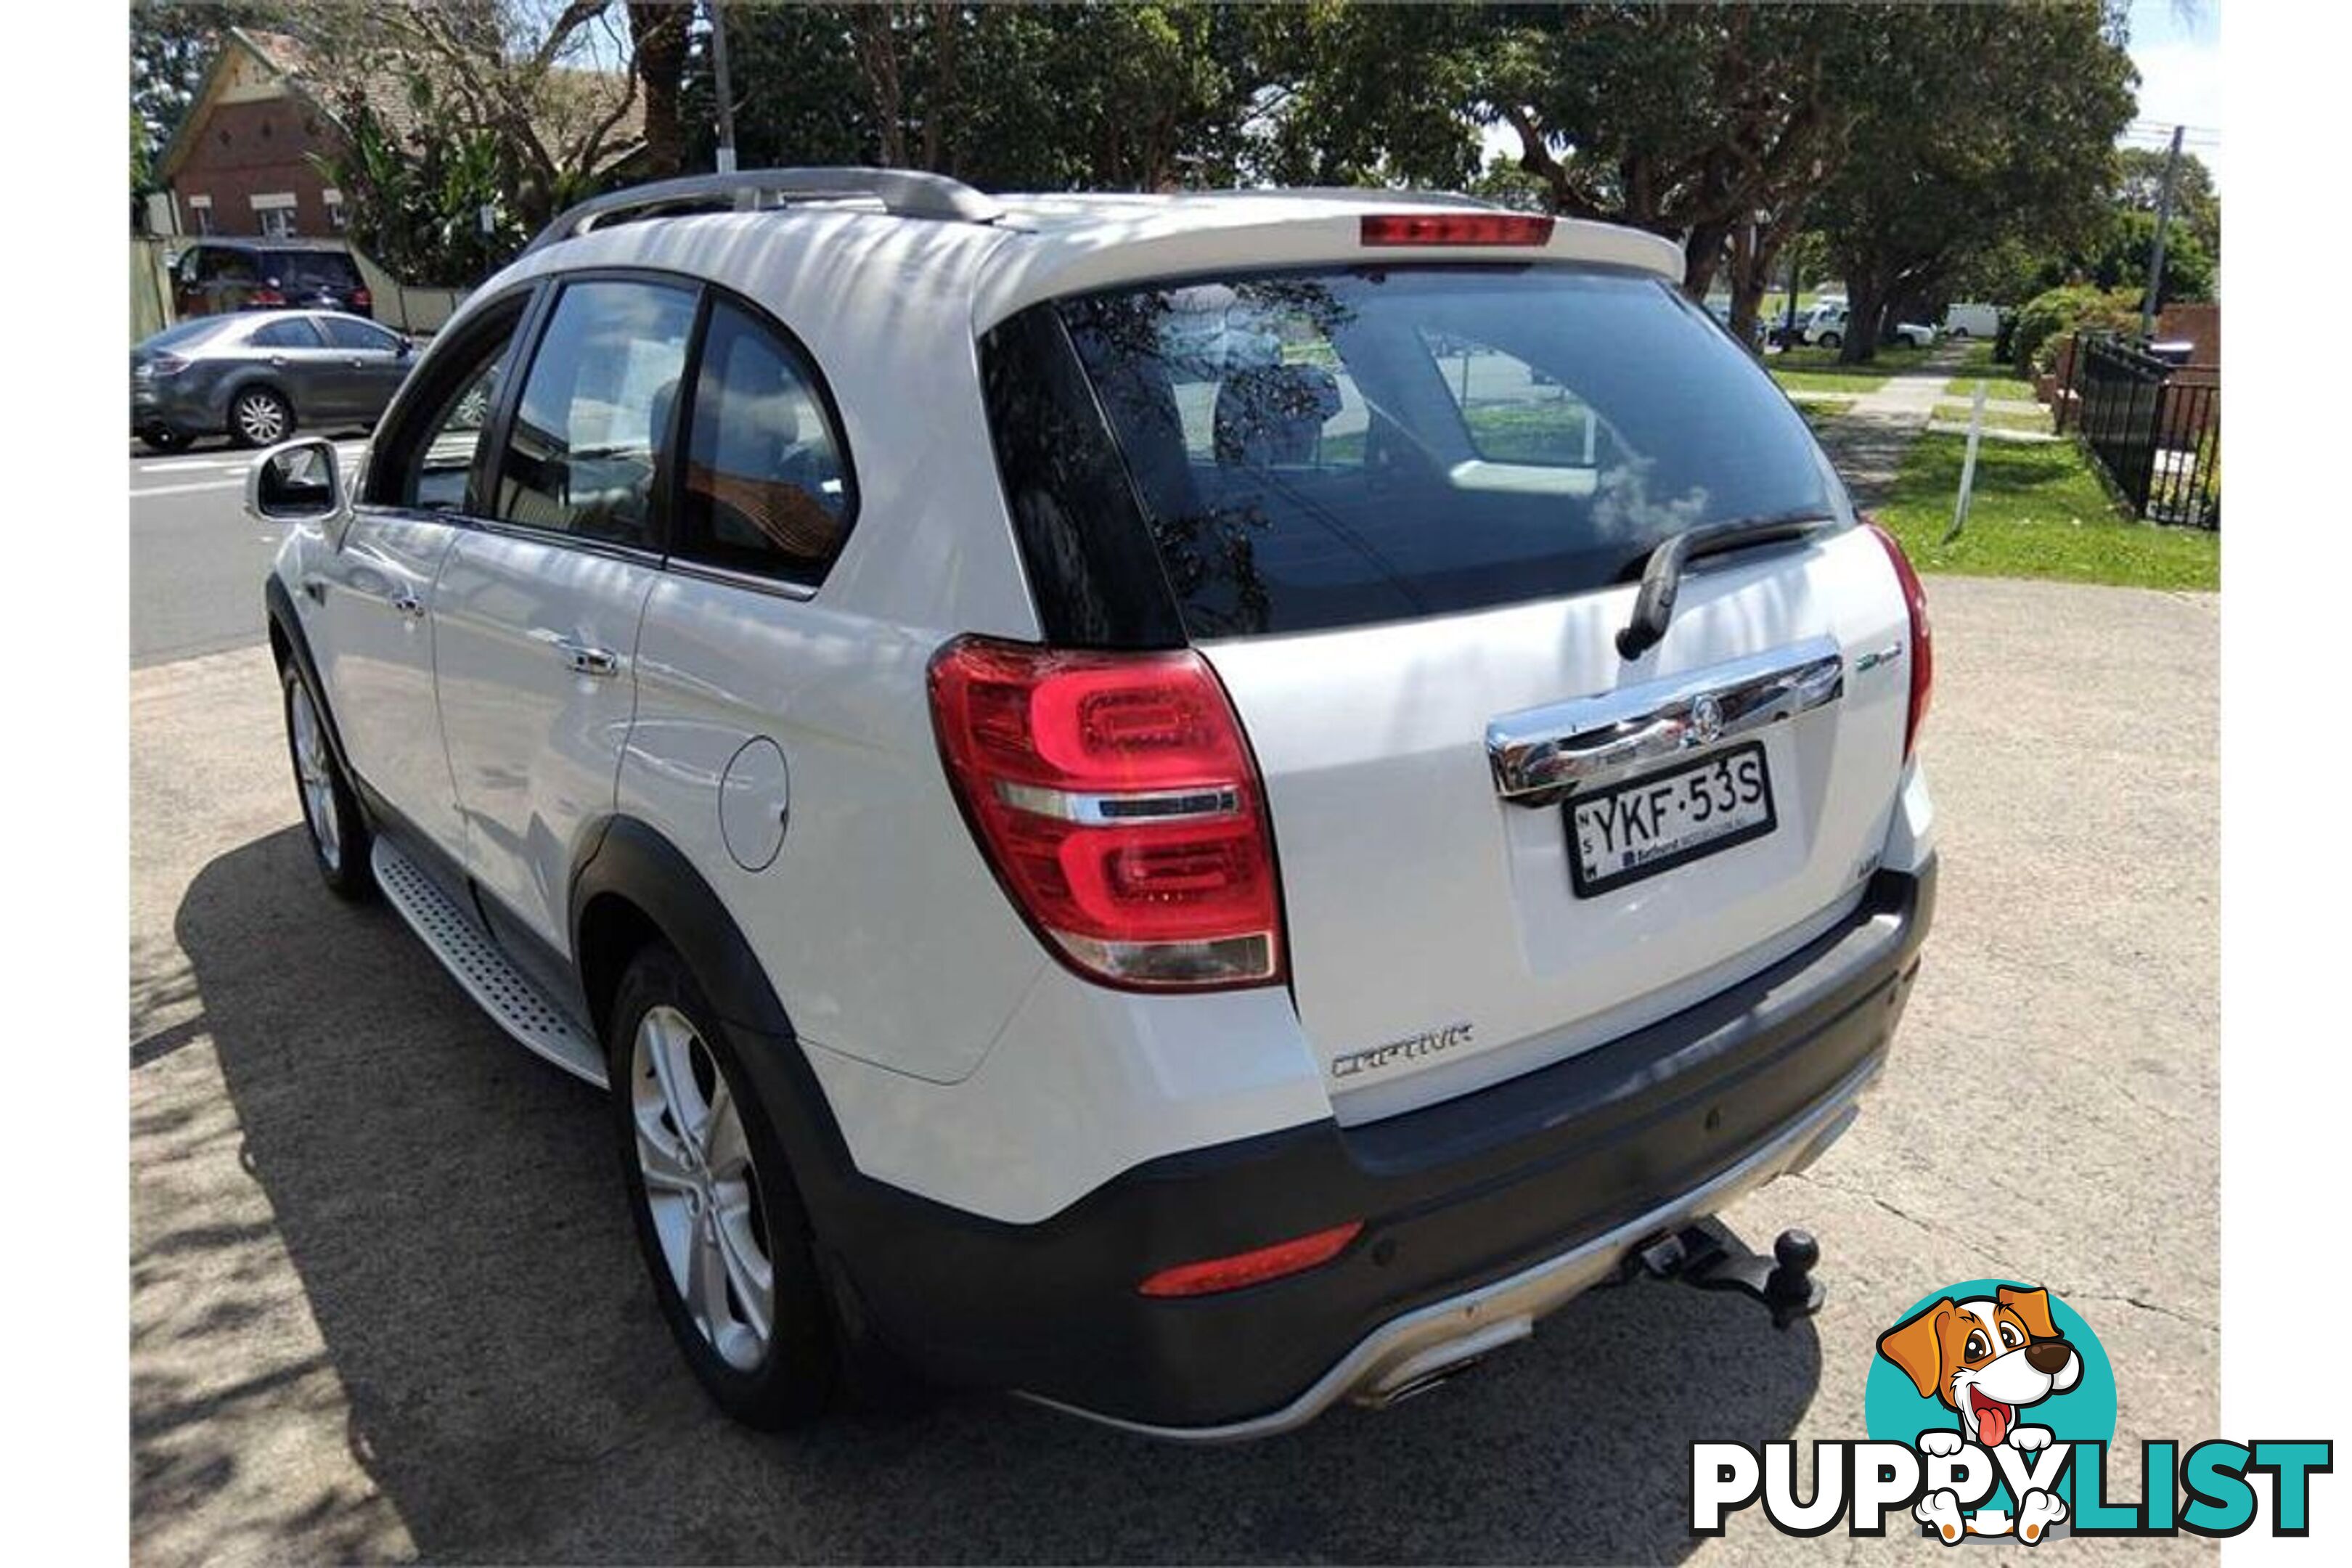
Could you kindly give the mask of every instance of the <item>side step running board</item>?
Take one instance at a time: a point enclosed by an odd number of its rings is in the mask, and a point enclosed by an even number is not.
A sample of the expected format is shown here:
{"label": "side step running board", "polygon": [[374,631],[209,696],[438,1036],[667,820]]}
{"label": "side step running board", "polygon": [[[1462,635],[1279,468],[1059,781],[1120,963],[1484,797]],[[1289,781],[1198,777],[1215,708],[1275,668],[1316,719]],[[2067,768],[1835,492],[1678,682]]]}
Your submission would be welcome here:
{"label": "side step running board", "polygon": [[513,1037],[534,1053],[599,1089],[607,1084],[603,1056],[594,1042],[509,961],[474,919],[385,837],[377,836],[371,858],[375,879],[385,898],[474,1001]]}

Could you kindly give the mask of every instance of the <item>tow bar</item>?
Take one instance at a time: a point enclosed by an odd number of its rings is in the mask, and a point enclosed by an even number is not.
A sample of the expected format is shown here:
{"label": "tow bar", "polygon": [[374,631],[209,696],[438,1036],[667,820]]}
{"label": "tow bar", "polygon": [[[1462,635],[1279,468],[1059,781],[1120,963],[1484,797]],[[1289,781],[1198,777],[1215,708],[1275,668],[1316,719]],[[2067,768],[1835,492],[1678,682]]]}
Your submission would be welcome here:
{"label": "tow bar", "polygon": [[1630,1279],[1636,1269],[1658,1279],[1678,1280],[1706,1289],[1737,1289],[1769,1309],[1776,1328],[1785,1329],[1797,1320],[1818,1313],[1825,1300],[1826,1285],[1811,1276],[1822,1251],[1811,1233],[1796,1227],[1782,1231],[1775,1240],[1771,1258],[1755,1253],[1717,1218],[1706,1217],[1637,1247],[1626,1265],[1623,1277]]}

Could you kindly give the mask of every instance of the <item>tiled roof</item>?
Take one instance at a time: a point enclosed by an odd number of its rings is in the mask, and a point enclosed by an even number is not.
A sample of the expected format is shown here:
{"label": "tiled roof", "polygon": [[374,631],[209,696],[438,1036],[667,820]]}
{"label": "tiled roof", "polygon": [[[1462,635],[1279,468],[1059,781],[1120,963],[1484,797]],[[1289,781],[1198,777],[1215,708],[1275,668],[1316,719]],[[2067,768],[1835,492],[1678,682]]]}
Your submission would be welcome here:
{"label": "tiled roof", "polygon": [[[583,134],[606,115],[629,93],[629,81],[624,74],[556,66],[549,69],[545,101],[536,129],[551,142]],[[342,109],[337,94],[312,68],[310,52],[299,38],[282,33],[239,27],[231,31],[274,69],[333,114]],[[387,129],[404,138],[423,123],[403,77],[394,71],[366,78],[358,84],[370,111]],[[605,135],[603,163],[614,163],[635,148],[644,136],[642,95],[631,99],[623,119]]]}

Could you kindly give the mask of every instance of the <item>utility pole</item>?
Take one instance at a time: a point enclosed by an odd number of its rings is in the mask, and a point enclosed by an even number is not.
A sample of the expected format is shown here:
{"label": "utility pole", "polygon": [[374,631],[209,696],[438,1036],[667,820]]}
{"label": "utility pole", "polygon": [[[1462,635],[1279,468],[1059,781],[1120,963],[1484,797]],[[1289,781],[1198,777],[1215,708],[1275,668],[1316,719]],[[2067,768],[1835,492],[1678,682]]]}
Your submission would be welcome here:
{"label": "utility pole", "polygon": [[709,0],[707,7],[712,31],[712,48],[718,125],[717,173],[735,174],[737,165],[723,0]]}
{"label": "utility pole", "polygon": [[2161,188],[2140,331],[2143,346],[2152,340],[2158,297],[2163,279],[2167,232],[2172,206],[2176,176],[2182,147],[2184,127],[2177,124],[2171,139]]}

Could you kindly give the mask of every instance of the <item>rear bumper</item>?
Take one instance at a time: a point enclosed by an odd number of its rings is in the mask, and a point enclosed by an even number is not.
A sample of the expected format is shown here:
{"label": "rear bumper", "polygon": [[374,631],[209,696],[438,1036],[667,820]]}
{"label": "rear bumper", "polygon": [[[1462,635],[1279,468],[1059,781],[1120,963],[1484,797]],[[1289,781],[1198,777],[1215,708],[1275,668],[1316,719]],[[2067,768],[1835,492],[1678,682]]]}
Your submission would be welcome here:
{"label": "rear bumper", "polygon": [[[1598,1049],[1448,1102],[1352,1129],[1326,1121],[1157,1161],[1125,1173],[1048,1221],[1027,1226],[989,1222],[842,1172],[818,1179],[813,1209],[865,1327],[904,1357],[946,1381],[1004,1388],[1153,1436],[1210,1441],[1265,1435],[1300,1425],[1341,1398],[1378,1399],[1440,1367],[1525,1335],[1535,1320],[1609,1275],[1637,1241],[1713,1211],[1815,1155],[1850,1122],[1859,1094],[1882,1066],[1933,913],[1933,860],[1914,876],[1881,871],[1853,916],[1795,954],[1717,997]],[[1236,1253],[1358,1219],[1365,1229],[1339,1258],[1304,1274],[1218,1295],[1178,1300],[1142,1298],[1136,1284],[1164,1267]]]}

